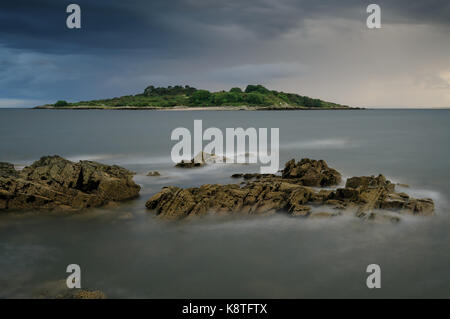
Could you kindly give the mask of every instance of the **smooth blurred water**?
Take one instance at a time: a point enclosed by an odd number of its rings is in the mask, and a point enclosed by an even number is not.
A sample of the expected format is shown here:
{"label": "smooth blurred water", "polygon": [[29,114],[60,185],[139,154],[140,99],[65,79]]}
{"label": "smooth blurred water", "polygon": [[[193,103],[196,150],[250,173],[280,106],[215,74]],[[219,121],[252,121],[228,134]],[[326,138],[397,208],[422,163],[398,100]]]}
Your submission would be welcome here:
{"label": "smooth blurred water", "polygon": [[[82,287],[101,289],[110,297],[169,298],[259,297],[274,298],[334,297],[450,297],[450,211],[447,206],[450,190],[449,148],[450,136],[450,110],[283,111],[239,112],[222,111],[190,111],[0,110],[0,161],[11,162],[19,166],[29,164],[43,155],[57,154],[72,160],[89,159],[123,166],[137,172],[135,179],[142,187],[140,198],[122,204],[116,208],[93,209],[76,215],[22,213],[0,214],[0,297],[30,297],[45,283],[66,278],[65,267],[74,262],[82,267]],[[230,175],[237,172],[259,172],[259,165],[215,165],[193,170],[176,170],[170,160],[170,152],[174,143],[170,139],[171,131],[178,126],[193,129],[193,119],[202,119],[204,129],[209,127],[280,128],[280,163],[305,157],[325,160],[346,177],[382,173],[395,182],[411,185],[403,190],[415,196],[434,198],[436,205],[436,216],[432,218],[405,218],[398,225],[366,223],[351,217],[314,221],[279,216],[260,218],[211,218],[179,223],[161,221],[145,210],[145,201],[165,185],[194,186],[206,183],[232,183]],[[370,290],[366,287],[366,266],[373,263],[380,264],[382,271],[382,289]],[[145,176],[149,170],[159,170],[163,176],[159,178]]]}

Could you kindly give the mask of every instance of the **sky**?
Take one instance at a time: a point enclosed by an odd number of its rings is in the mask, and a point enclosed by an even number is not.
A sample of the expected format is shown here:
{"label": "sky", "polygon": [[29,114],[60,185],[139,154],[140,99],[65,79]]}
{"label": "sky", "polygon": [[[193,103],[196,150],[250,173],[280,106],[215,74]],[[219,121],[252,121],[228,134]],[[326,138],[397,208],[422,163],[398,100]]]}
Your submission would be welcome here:
{"label": "sky", "polygon": [[[188,85],[213,91],[224,90],[237,86],[244,88],[248,84],[261,84],[271,89],[300,94],[357,107],[450,107],[450,0],[398,0],[394,1],[318,0],[313,1],[291,0],[129,0],[70,0],[1,1],[0,8],[0,107],[30,107],[60,100],[74,101],[106,98],[141,93],[148,86]],[[370,29],[366,27],[367,7],[371,2],[381,6],[381,29]],[[81,6],[81,29],[68,29],[66,8],[71,2]]]}

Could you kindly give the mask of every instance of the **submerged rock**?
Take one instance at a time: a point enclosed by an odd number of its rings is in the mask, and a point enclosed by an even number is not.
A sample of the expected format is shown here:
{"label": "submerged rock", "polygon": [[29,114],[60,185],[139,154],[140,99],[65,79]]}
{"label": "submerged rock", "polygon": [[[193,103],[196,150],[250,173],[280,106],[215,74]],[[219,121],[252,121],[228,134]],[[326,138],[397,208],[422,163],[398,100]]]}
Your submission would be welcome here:
{"label": "submerged rock", "polygon": [[145,176],[154,177],[161,176],[161,174],[157,171],[151,171]]}
{"label": "submerged rock", "polygon": [[89,289],[83,289],[77,288],[69,289],[66,284],[66,280],[60,280],[56,281],[50,281],[43,284],[33,294],[33,298],[40,299],[108,299],[105,293],[99,290]]}
{"label": "submerged rock", "polygon": [[[414,199],[403,193],[395,193],[395,186],[382,175],[355,177],[348,179],[344,188],[318,190],[310,186],[329,186],[338,184],[341,180],[341,174],[334,169],[328,167],[325,161],[317,161],[304,159],[297,163],[293,160],[288,162],[281,176],[270,174],[236,174],[231,177],[242,177],[247,180],[240,185],[235,184],[223,185],[212,185],[208,184],[197,187],[184,189],[173,186],[165,187],[147,201],[146,207],[154,211],[163,218],[174,219],[204,215],[210,212],[232,214],[264,214],[283,213],[299,217],[318,218],[335,217],[340,215],[344,210],[351,209],[356,211],[356,216],[370,220],[386,219],[395,221],[397,217],[386,217],[378,216],[377,210],[386,210],[396,214],[432,215],[434,211],[434,202],[430,199]],[[314,211],[314,206],[328,206],[333,212]]]}
{"label": "submerged rock", "polygon": [[187,161],[183,160],[175,165],[175,167],[182,168],[188,168],[201,167],[205,165],[205,163],[197,163],[192,159],[191,161]]}
{"label": "submerged rock", "polygon": [[189,161],[187,161],[183,160],[175,165],[176,167],[183,168],[188,168],[201,167],[208,164],[223,163],[224,163],[228,160],[225,156],[221,156],[213,154],[211,154],[201,151],[193,158]]}
{"label": "submerged rock", "polygon": [[89,161],[82,161],[75,163],[58,156],[46,156],[35,162],[21,171],[7,176],[0,176],[0,210],[10,210],[43,209],[47,210],[60,209],[77,210],[85,208],[101,206],[113,201],[120,201],[137,197],[141,187],[133,182],[133,172],[117,166],[111,166]]}
{"label": "submerged rock", "polygon": [[92,290],[80,289],[80,290],[72,294],[72,299],[107,299],[107,298],[106,294],[101,291],[97,290]]}
{"label": "submerged rock", "polygon": [[258,179],[270,177],[276,177],[276,175],[272,174],[268,174],[250,173],[237,173],[230,176],[233,178],[242,178],[246,180],[253,179]]}
{"label": "submerged rock", "polygon": [[324,212],[318,211],[320,212],[314,212],[310,214],[309,218],[312,219],[326,219],[336,217],[341,215],[341,213],[337,212]]}

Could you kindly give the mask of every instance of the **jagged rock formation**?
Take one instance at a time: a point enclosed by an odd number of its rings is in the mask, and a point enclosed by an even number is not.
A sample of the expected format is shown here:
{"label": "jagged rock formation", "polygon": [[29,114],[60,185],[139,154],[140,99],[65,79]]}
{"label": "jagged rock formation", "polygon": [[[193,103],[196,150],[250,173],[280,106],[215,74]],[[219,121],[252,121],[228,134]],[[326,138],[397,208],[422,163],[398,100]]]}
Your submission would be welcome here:
{"label": "jagged rock formation", "polygon": [[46,156],[20,171],[12,171],[10,166],[3,164],[0,175],[0,211],[10,210],[43,209],[47,210],[60,209],[77,210],[92,207],[98,207],[113,201],[120,201],[137,197],[141,187],[132,181],[133,173],[121,167],[106,165],[90,161],[82,161],[75,163],[58,156]]}
{"label": "jagged rock formation", "polygon": [[[348,179],[344,188],[318,190],[311,186],[335,186],[341,182],[341,174],[327,165],[324,161],[317,161],[304,159],[299,162],[291,161],[287,162],[281,176],[269,174],[240,174],[233,176],[248,178],[242,185],[212,185],[208,184],[193,188],[184,189],[173,186],[166,187],[149,199],[146,204],[147,208],[155,211],[159,216],[170,219],[179,219],[187,217],[204,215],[210,212],[233,214],[262,214],[285,213],[295,216],[314,218],[325,218],[337,216],[348,210],[353,210],[357,217],[369,219],[385,219],[397,221],[399,214],[432,215],[434,211],[434,202],[430,199],[414,199],[403,193],[395,193],[395,185],[388,181],[383,175],[364,177],[355,177]],[[330,211],[318,211],[316,207],[328,207]],[[377,210],[384,210],[391,211],[392,215]]]}
{"label": "jagged rock formation", "polygon": [[313,160],[304,158],[300,161],[296,163],[294,159],[291,160],[285,164],[285,167],[282,172],[282,177],[286,179],[299,179],[303,185],[308,186],[314,186],[319,187],[338,185],[341,181],[341,174],[333,168],[329,168],[326,162],[322,160]]}

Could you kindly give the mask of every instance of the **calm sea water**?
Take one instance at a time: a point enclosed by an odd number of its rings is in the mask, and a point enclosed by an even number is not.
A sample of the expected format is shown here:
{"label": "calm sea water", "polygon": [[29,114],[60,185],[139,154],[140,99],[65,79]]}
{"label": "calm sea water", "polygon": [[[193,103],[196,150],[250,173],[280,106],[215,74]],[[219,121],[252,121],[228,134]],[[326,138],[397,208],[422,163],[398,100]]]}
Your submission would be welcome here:
{"label": "calm sea water", "polygon": [[[81,214],[65,215],[25,213],[0,215],[0,298],[34,297],[43,285],[66,278],[66,266],[73,263],[81,265],[83,287],[103,290],[109,297],[142,298],[233,298],[386,297],[450,297],[450,211],[448,204],[450,189],[450,110],[391,110],[266,112],[96,111],[8,110],[0,110],[0,161],[11,162],[19,166],[29,164],[43,155],[57,154],[72,160],[88,159],[111,164],[117,164],[137,172],[135,179],[142,187],[140,198],[122,204],[116,208],[93,209]],[[434,198],[436,205],[436,216],[432,218],[406,218],[398,225],[366,223],[351,217],[317,221],[300,220],[281,216],[258,218],[207,218],[191,222],[169,223],[161,221],[144,209],[145,201],[165,185],[194,186],[206,183],[235,183],[229,176],[237,172],[258,172],[258,165],[217,165],[195,170],[176,170],[170,161],[171,131],[178,126],[193,129],[193,119],[203,119],[203,127],[280,127],[280,162],[307,157],[325,160],[346,177],[383,173],[393,181],[411,185],[405,191],[415,196]],[[382,289],[370,290],[366,287],[366,266],[373,263],[380,264],[382,272]],[[149,170],[159,170],[163,176],[158,178],[144,176]]]}

